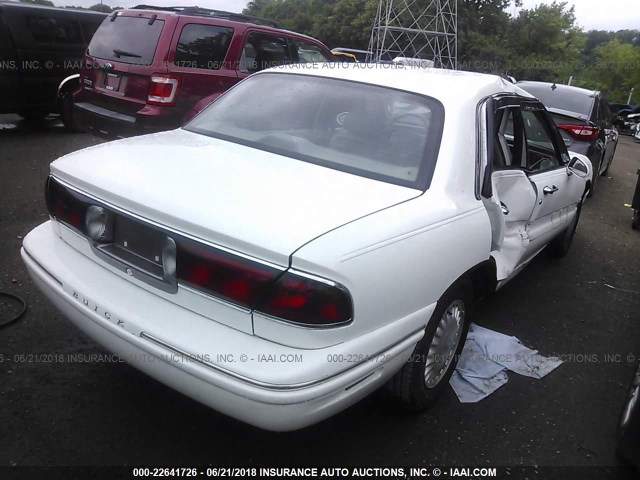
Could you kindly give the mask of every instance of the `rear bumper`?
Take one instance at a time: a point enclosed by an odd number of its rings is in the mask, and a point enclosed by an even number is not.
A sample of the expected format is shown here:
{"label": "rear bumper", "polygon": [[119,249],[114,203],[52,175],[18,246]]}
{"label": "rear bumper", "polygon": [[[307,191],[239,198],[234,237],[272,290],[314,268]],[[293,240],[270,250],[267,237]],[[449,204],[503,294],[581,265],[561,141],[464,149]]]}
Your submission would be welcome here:
{"label": "rear bumper", "polygon": [[[214,409],[245,422],[268,430],[283,431],[299,429],[322,420],[353,404],[386,382],[405,362],[422,336],[424,331],[412,332],[401,341],[359,363],[347,364],[328,360],[331,355],[343,356],[354,348],[349,342],[317,350],[296,349],[279,345],[210,321],[161,297],[148,292],[109,271],[72,248],[55,233],[48,221],[34,230],[25,238],[21,254],[29,272],[36,284],[60,311],[82,330],[109,350],[157,380]],[[299,355],[300,362],[295,365],[296,378],[288,382],[278,377],[287,366],[280,364],[254,364],[249,371],[246,363],[221,368],[212,360],[196,356],[186,348],[173,346],[176,336],[162,326],[171,324],[175,327],[183,330],[197,324],[193,331],[193,344],[204,337],[221,338],[225,345],[211,345],[211,352],[219,351],[226,346],[234,344],[243,348],[232,350],[237,360],[243,351],[250,359],[274,352],[277,359],[285,355]],[[315,372],[305,379],[305,372]],[[359,351],[363,352],[361,336]],[[324,374],[318,374],[319,364]]]}
{"label": "rear bumper", "polygon": [[74,119],[80,127],[100,136],[115,138],[122,138],[174,129],[181,126],[181,116],[176,112],[160,107],[144,107],[144,114],[130,115],[118,112],[88,102],[81,101],[74,103]]}

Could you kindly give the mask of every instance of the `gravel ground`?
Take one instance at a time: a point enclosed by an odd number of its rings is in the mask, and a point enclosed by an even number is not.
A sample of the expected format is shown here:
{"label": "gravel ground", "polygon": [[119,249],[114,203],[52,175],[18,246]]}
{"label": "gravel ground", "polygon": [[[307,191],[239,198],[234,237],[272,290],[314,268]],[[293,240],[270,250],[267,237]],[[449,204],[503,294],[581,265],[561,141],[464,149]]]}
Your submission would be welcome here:
{"label": "gravel ground", "polygon": [[[640,144],[622,136],[609,177],[603,177],[593,198],[585,206],[572,250],[566,258],[558,261],[543,253],[519,276],[476,310],[476,323],[520,338],[524,344],[547,354],[561,354],[570,360],[540,382],[511,374],[508,384],[481,403],[462,405],[451,390],[428,412],[414,416],[401,412],[381,391],[325,422],[297,432],[279,434],[262,431],[223,416],[154,381],[124,363],[92,362],[50,362],[48,354],[85,358],[104,351],[62,317],[33,285],[18,254],[22,237],[47,218],[42,192],[50,161],[64,154],[101,141],[89,135],[65,133],[54,118],[34,128],[21,123],[17,117],[0,115],[0,290],[21,296],[29,307],[24,317],[0,332],[0,465],[179,465],[202,464],[263,465],[269,464],[400,465],[450,464],[460,465],[619,466],[614,448],[616,424],[640,350],[640,232],[630,230],[631,210],[624,205],[631,201],[640,161]],[[0,321],[12,310],[7,300],[1,300]]]}

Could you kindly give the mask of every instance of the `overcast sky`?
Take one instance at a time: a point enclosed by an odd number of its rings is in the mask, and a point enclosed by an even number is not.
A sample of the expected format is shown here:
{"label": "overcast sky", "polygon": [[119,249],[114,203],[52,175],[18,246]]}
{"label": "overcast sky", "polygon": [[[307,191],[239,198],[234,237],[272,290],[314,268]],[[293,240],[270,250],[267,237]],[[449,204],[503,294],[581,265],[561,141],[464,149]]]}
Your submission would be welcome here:
{"label": "overcast sky", "polygon": [[[564,0],[575,6],[577,19],[580,26],[587,30],[592,29],[609,30],[632,29],[640,29],[640,9],[639,0]],[[198,6],[236,12],[241,12],[248,0],[192,0]],[[167,6],[172,5],[187,5],[192,2],[185,0],[103,0],[103,2],[112,7],[117,6],[132,6],[142,3]],[[56,5],[76,5],[88,7],[100,0],[53,0]],[[541,3],[552,3],[552,0],[523,0],[524,8],[531,8]],[[510,13],[515,14],[517,10],[512,6]]]}
{"label": "overcast sky", "polygon": [[[575,14],[579,25],[586,30],[610,30],[615,31],[623,29],[640,29],[640,2],[637,0],[564,0],[571,5],[575,5]],[[532,8],[541,3],[551,4],[553,0],[523,0],[523,8]],[[515,13],[516,9],[512,7],[510,13]]]}

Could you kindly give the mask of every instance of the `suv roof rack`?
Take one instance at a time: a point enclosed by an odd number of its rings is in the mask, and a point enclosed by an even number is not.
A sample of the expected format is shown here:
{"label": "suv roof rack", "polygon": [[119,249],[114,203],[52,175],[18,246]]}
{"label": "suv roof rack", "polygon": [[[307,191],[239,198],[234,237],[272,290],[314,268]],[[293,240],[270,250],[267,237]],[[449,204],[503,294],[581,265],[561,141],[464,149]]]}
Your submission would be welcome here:
{"label": "suv roof rack", "polygon": [[189,15],[211,17],[219,18],[238,22],[251,23],[277,28],[282,28],[279,24],[273,21],[258,17],[225,11],[204,8],[196,6],[170,6],[166,7],[149,5],[145,4],[141,4],[129,8],[134,9],[143,9],[163,11],[174,12],[183,15]]}

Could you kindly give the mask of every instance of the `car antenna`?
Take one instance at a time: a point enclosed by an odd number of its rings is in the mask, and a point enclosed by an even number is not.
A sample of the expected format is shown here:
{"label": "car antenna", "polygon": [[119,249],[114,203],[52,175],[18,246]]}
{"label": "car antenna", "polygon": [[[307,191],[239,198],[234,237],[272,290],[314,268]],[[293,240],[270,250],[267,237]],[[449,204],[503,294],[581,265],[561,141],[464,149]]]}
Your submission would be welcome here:
{"label": "car antenna", "polygon": [[552,86],[551,87],[552,91],[555,91],[557,88],[557,86],[555,82],[554,82]]}

